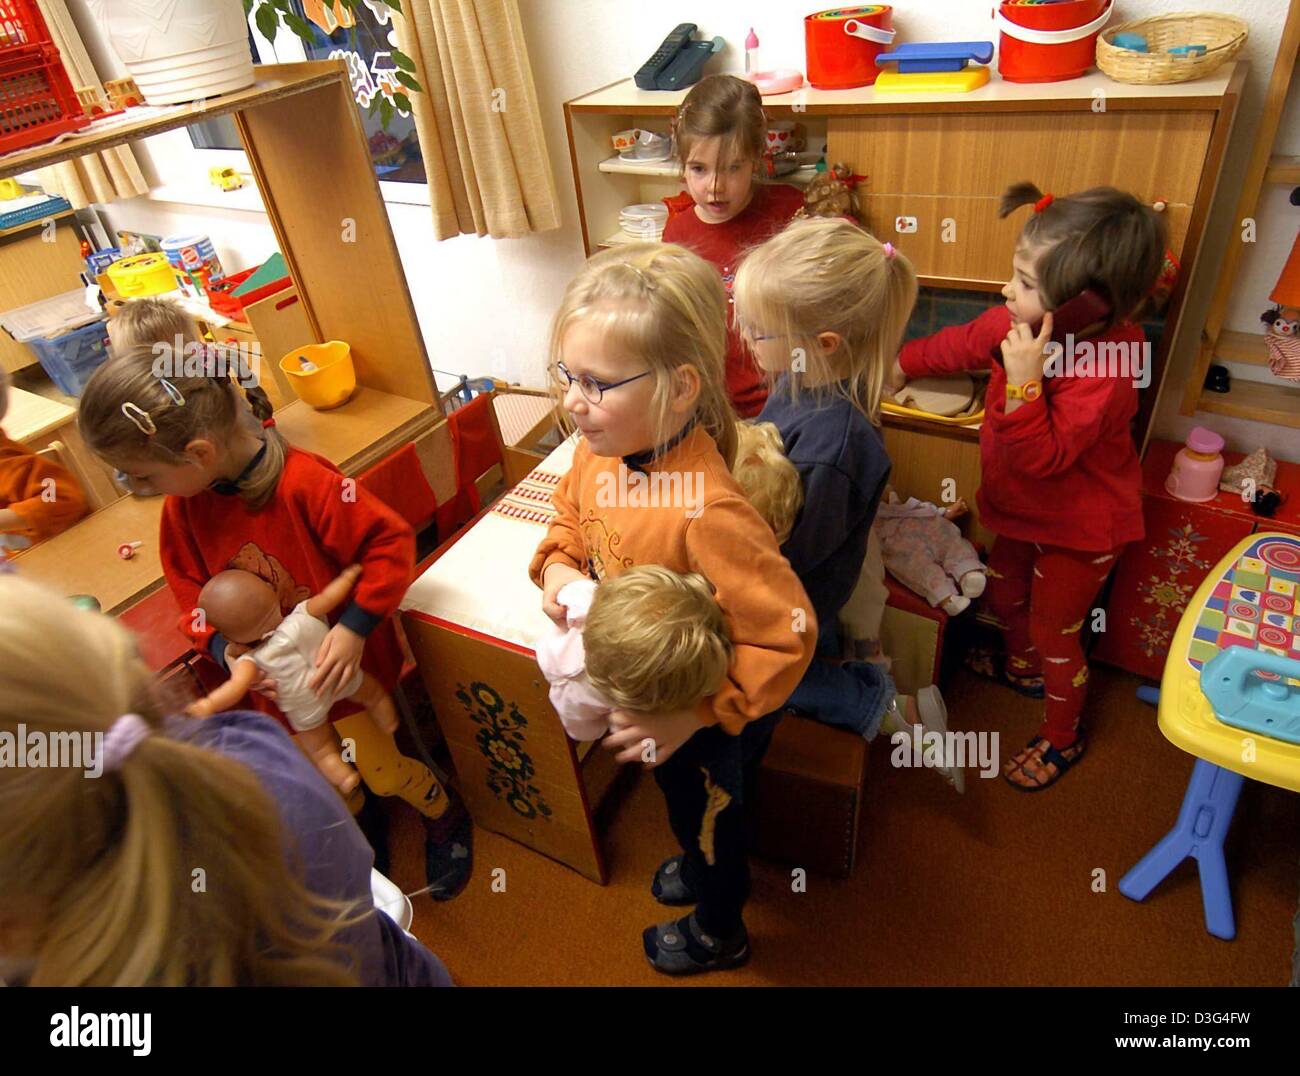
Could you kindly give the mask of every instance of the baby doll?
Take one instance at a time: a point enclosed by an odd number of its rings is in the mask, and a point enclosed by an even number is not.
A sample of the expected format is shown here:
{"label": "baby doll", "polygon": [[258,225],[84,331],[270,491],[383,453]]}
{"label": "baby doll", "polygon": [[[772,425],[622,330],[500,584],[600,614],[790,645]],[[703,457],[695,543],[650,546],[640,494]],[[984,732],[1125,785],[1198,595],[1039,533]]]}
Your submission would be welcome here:
{"label": "baby doll", "polygon": [[375,679],[360,669],[336,694],[318,696],[309,684],[316,670],[316,656],[328,632],[327,615],[346,600],[363,571],[359,565],[351,565],[318,594],[296,605],[287,616],[283,616],[277,591],[255,574],[233,569],[218,573],[201,590],[199,602],[208,622],[232,642],[254,647],[234,660],[230,680],[188,709],[192,715],[203,717],[229,709],[263,678],[275,679],[276,702],[316,766],[345,796],[355,789],[361,778],[339,753],[337,738],[326,717],[337,700],[349,698],[364,706],[381,729],[391,734],[398,726],[394,704]]}
{"label": "baby doll", "polygon": [[718,690],[732,657],[722,615],[707,579],[695,573],[681,575],[660,566],[641,566],[598,584],[590,580],[573,581],[559,591],[556,601],[567,609],[567,630],[556,629],[537,643],[537,663],[550,684],[550,698],[570,738],[581,741],[599,739],[609,728],[609,713],[614,709],[647,713],[689,708]]}
{"label": "baby doll", "polygon": [[[28,446],[9,439],[0,429],[0,561],[6,559],[10,550],[17,551],[61,532],[82,517],[87,511],[86,498],[76,479],[63,466],[35,454]],[[8,372],[0,365],[0,423],[8,410],[10,381]]]}
{"label": "baby doll", "polygon": [[878,509],[876,522],[884,565],[897,579],[928,600],[932,606],[940,606],[952,616],[968,608],[972,599],[982,594],[986,583],[986,570],[972,545],[964,540],[952,520],[964,514],[968,509],[964,499],[947,508],[913,498],[901,503],[896,492],[890,487]]}

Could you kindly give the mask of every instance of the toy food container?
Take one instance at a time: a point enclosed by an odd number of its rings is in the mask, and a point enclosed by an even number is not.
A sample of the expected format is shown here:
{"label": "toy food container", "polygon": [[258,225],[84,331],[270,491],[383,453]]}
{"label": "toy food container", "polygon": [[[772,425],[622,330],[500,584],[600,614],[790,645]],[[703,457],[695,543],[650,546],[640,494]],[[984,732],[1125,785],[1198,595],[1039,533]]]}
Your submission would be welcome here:
{"label": "toy food container", "polygon": [[1113,0],[1063,0],[1045,4],[1039,0],[1004,0],[993,16],[1001,35],[998,50],[998,70],[1003,79],[1014,82],[1032,83],[1067,80],[1083,76],[1094,63],[1097,36],[1113,14]]}
{"label": "toy food container", "polygon": [[356,390],[357,382],[349,345],[341,340],[297,348],[281,358],[279,364],[299,398],[312,407],[322,411],[343,405]]}
{"label": "toy food container", "polygon": [[808,82],[818,89],[837,89],[858,87],[873,84],[879,73],[875,57],[891,48],[894,40],[891,6],[871,4],[823,11],[806,16],[804,23]]}

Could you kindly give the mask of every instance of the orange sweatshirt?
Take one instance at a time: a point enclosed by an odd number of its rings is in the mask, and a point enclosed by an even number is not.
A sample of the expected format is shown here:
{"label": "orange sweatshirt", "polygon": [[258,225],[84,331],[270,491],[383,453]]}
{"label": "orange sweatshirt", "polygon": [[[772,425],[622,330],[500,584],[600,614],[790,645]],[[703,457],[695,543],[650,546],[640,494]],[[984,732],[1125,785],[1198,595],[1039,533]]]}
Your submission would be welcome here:
{"label": "orange sweatshirt", "polygon": [[61,532],[84,515],[88,509],[85,496],[74,476],[58,464],[38,456],[27,446],[11,440],[0,430],[0,509],[8,509],[20,516],[25,526],[10,532],[37,542]]}
{"label": "orange sweatshirt", "polygon": [[681,573],[698,572],[713,584],[733,648],[733,660],[718,693],[702,702],[697,712],[703,724],[718,724],[734,736],[746,723],[782,707],[810,664],[817,639],[815,612],[800,582],[781,553],[771,531],[740,491],[710,435],[698,428],[640,473],[619,458],[594,456],[585,440],[578,443],[572,467],[553,494],[557,515],[530,564],[530,576],[539,587],[546,567],[559,562],[602,579],[616,577],[632,566],[659,565]]}

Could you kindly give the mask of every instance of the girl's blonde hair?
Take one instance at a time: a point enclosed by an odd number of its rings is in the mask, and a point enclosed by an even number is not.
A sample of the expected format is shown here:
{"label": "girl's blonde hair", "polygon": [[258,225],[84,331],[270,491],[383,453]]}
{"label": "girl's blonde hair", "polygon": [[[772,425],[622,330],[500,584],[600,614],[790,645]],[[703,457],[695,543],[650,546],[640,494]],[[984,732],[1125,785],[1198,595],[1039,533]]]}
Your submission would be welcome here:
{"label": "girl's blonde hair", "polygon": [[1035,204],[1035,212],[1025,221],[1020,244],[1037,249],[1037,288],[1052,310],[1088,288],[1100,290],[1113,308],[1106,327],[1140,316],[1159,278],[1168,242],[1168,230],[1164,216],[1132,194],[1109,187],[1092,188],[1069,196],[1046,198],[1036,185],[1024,180],[1008,188],[1003,194],[998,215],[1004,218],[1023,205]]}
{"label": "girl's blonde hair", "polygon": [[114,330],[114,350],[124,352],[135,346],[162,343],[172,344],[177,338],[187,341],[200,342],[201,335],[194,319],[171,300],[151,297],[128,301],[116,312],[111,320]]}
{"label": "girl's blonde hair", "polygon": [[[886,376],[898,351],[917,296],[917,277],[909,260],[855,224],[841,218],[798,220],[748,254],[740,264],[733,289],[736,321],[751,347],[755,332],[778,338],[793,356],[788,384],[795,395],[808,383],[847,397],[870,421],[879,426],[879,407]],[[838,334],[842,343],[830,356],[823,355],[817,336],[829,332]]]}
{"label": "girl's blonde hair", "polygon": [[721,137],[722,158],[734,160],[748,159],[757,162],[765,150],[767,123],[760,94],[753,84],[733,75],[718,74],[704,77],[690,90],[676,114],[673,125],[675,149],[679,160],[684,166],[697,142],[713,137]]}
{"label": "girl's blonde hair", "polygon": [[590,259],[568,286],[552,325],[549,368],[552,390],[561,401],[567,388],[555,366],[562,358],[566,331],[578,321],[598,320],[613,347],[653,371],[655,387],[651,405],[658,446],[671,436],[670,408],[677,372],[689,363],[699,373],[700,389],[696,412],[697,424],[712,436],[728,466],[735,460],[736,417],[725,390],[726,298],[717,269],[681,246],[636,241],[603,252]]}
{"label": "girl's blonde hair", "polygon": [[738,424],[738,450],[732,473],[748,500],[772,529],[779,544],[783,544],[790,536],[803,503],[802,481],[797,470],[785,454],[784,444],[777,426],[769,422],[754,423],[742,422]]}
{"label": "girl's blonde hair", "polygon": [[617,707],[647,713],[688,708],[717,691],[731,660],[732,650],[711,584],[699,573],[679,574],[659,566],[638,566],[600,584],[596,589],[583,633],[587,675],[593,686]]}
{"label": "girl's blonde hair", "polygon": [[3,422],[8,410],[10,388],[12,381],[10,374],[6,368],[0,365],[0,422]]}
{"label": "girl's blonde hair", "polygon": [[[167,364],[168,349],[160,356],[153,345],[140,344],[117,354],[93,373],[80,399],[78,427],[91,452],[110,460],[145,459],[174,464],[185,462],[184,449],[194,439],[207,436],[220,445],[232,438],[241,424],[264,440],[267,451],[249,476],[240,484],[240,494],[253,508],[261,508],[272,497],[283,468],[289,445],[274,427],[263,429],[262,422],[273,417],[270,399],[261,387],[238,385],[229,375],[216,349],[206,349],[198,359],[211,376],[170,376],[180,363]],[[193,361],[186,357],[185,367],[193,367]]]}
{"label": "girl's blonde hair", "polygon": [[[39,735],[52,744],[83,733],[104,734],[122,714],[138,713],[153,729],[115,770],[93,777],[70,765],[0,769],[0,921],[10,936],[31,937],[34,952],[3,955],[34,958],[30,985],[91,986],[194,985],[349,985],[358,982],[349,951],[332,940],[350,911],[309,891],[286,863],[284,838],[275,804],[248,767],[223,755],[161,734],[163,711],[129,633],[107,617],[76,609],[57,594],[15,575],[0,576],[0,731],[14,737]],[[194,870],[203,869],[206,890],[194,891]]]}

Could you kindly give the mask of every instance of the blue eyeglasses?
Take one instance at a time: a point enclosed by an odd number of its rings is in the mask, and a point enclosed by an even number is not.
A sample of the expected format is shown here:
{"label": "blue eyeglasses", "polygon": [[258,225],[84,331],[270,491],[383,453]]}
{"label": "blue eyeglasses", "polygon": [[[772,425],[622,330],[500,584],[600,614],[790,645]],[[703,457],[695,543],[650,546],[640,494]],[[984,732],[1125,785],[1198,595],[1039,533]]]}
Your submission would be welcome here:
{"label": "blue eyeglasses", "polygon": [[556,362],[553,369],[556,378],[564,383],[566,392],[569,386],[576,382],[581,393],[588,402],[597,404],[601,402],[604,392],[630,383],[650,375],[650,370],[616,382],[606,382],[585,374],[580,377],[575,377],[569,372],[564,364]]}

